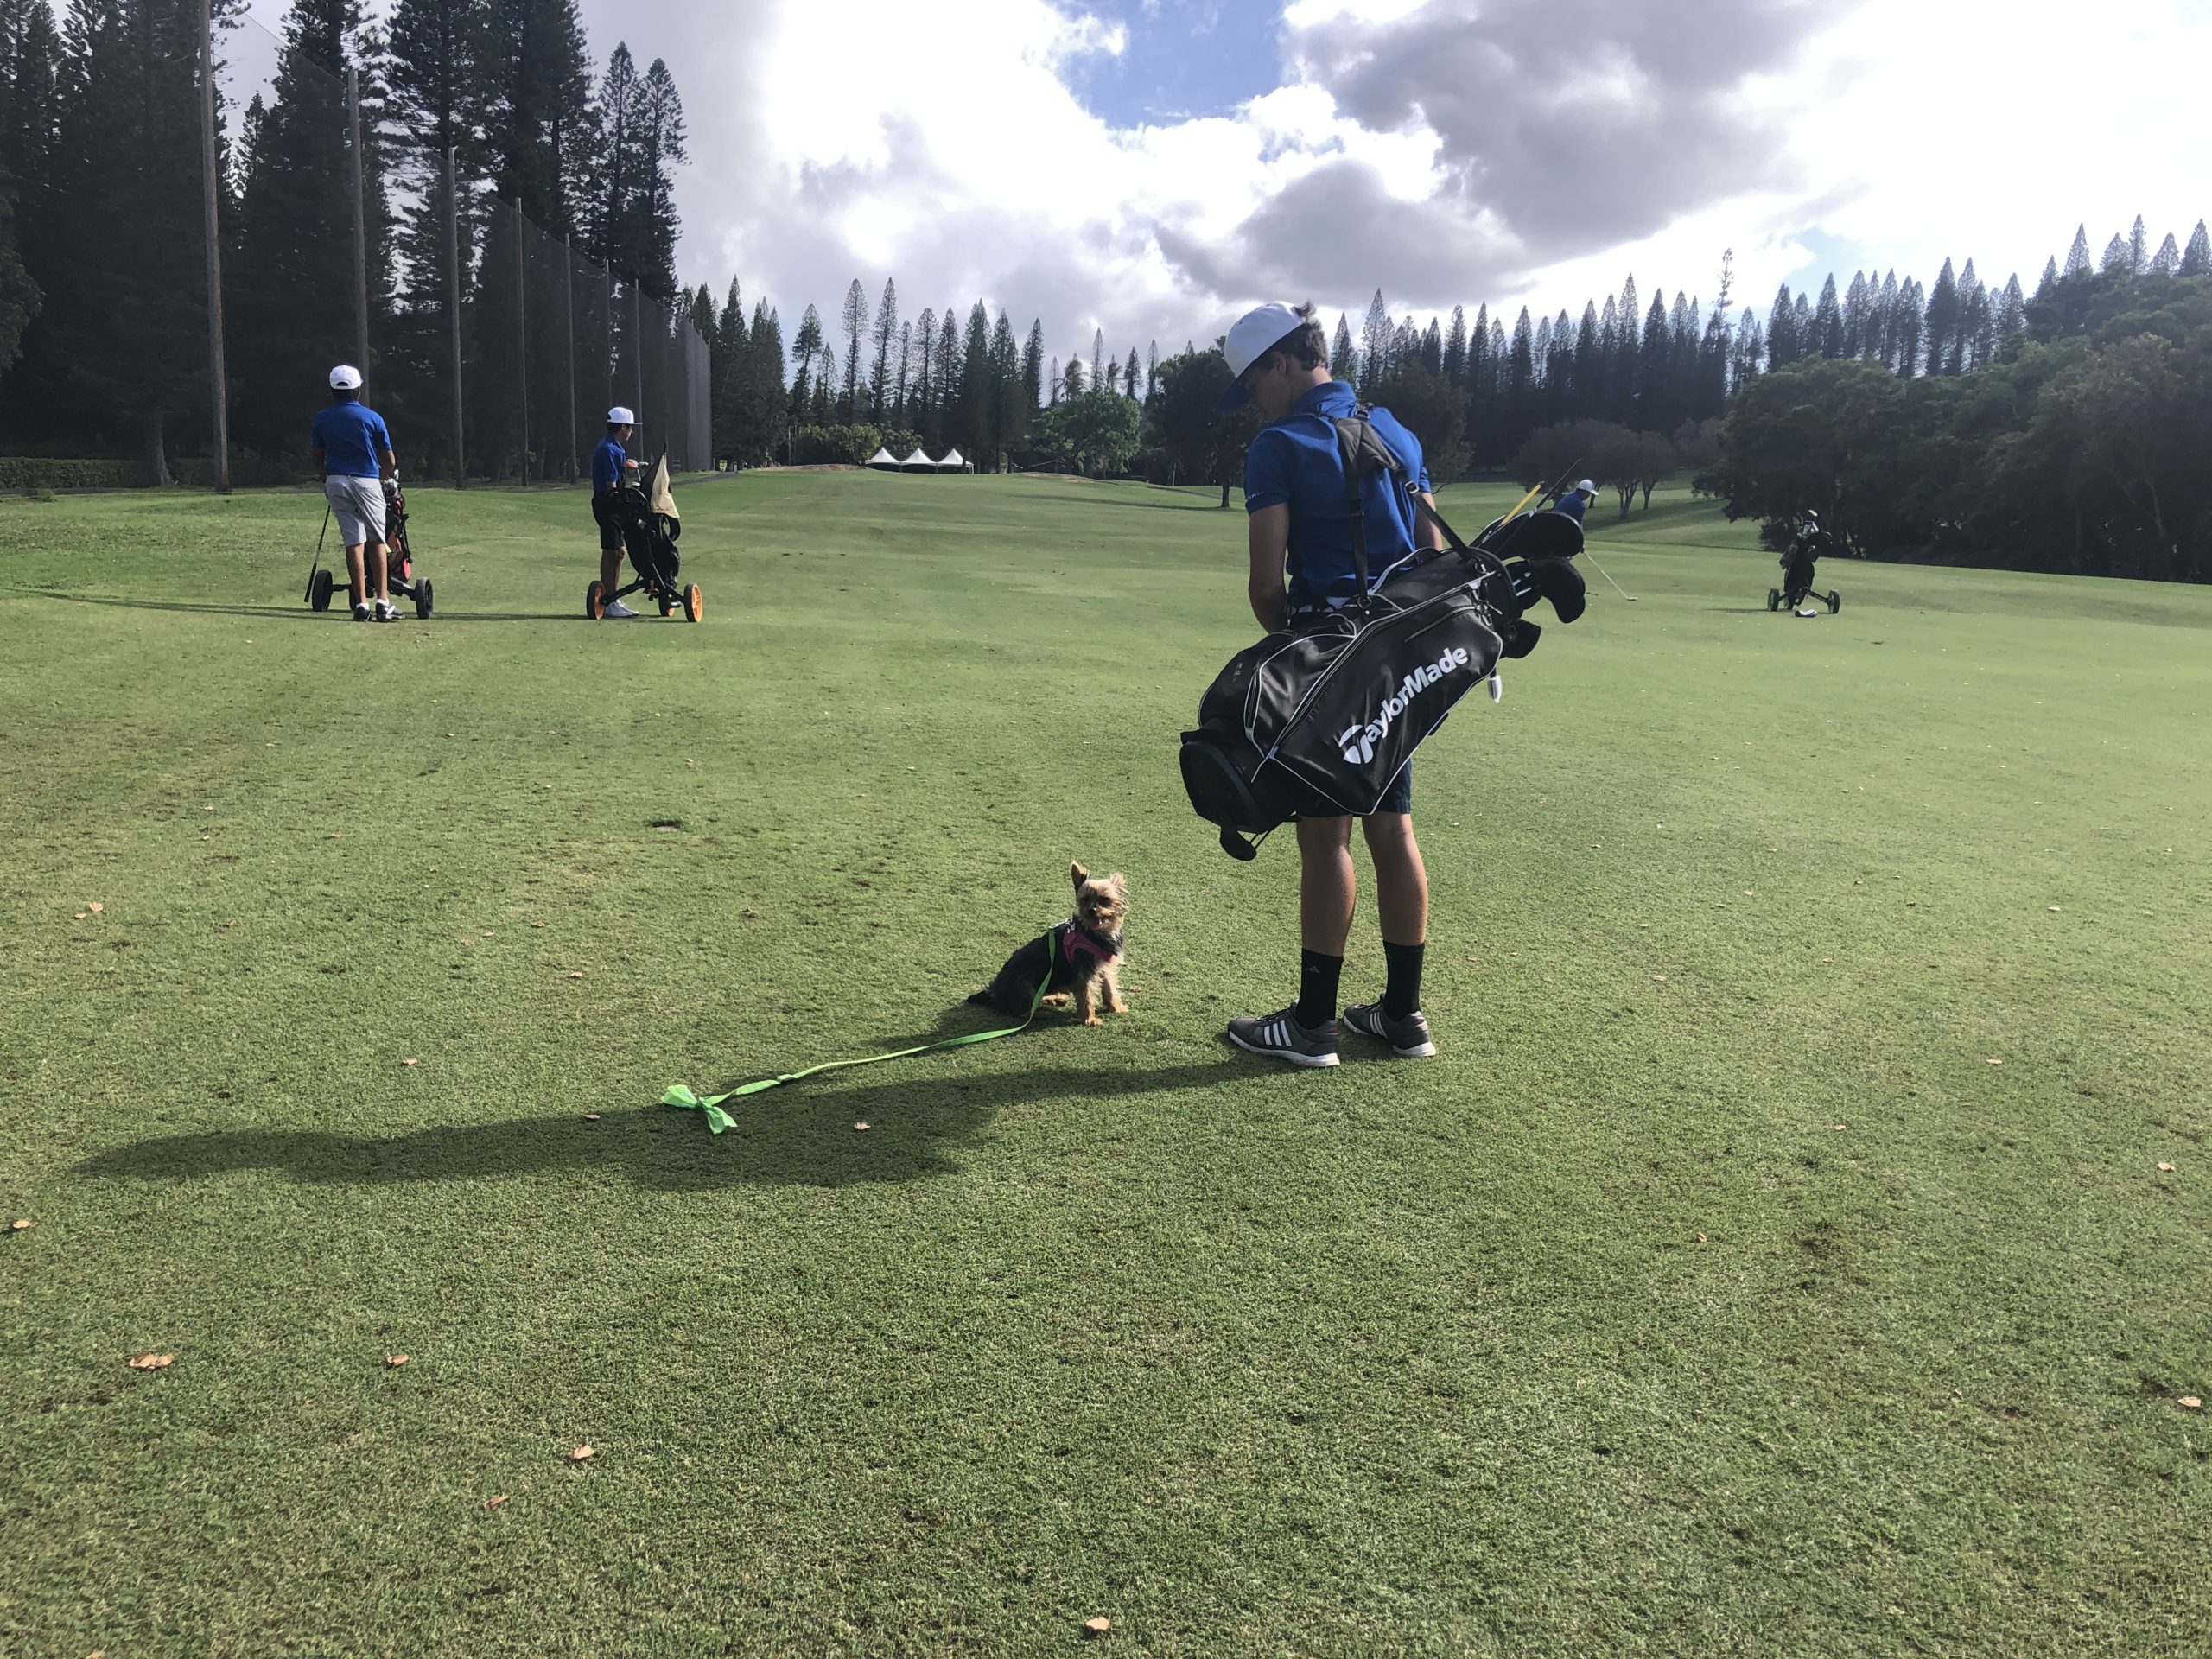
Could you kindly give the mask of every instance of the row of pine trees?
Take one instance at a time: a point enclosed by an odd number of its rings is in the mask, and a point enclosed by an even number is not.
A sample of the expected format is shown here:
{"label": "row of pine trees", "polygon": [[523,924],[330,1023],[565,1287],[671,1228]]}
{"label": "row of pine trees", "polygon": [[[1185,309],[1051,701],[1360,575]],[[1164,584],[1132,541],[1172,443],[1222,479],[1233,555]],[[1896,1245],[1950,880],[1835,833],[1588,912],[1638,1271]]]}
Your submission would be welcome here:
{"label": "row of pine trees", "polygon": [[[1967,260],[1959,270],[1947,258],[1930,287],[1909,275],[1858,271],[1841,287],[1831,275],[1816,295],[1783,285],[1765,315],[1734,302],[1732,259],[1725,256],[1713,306],[1686,290],[1642,296],[1632,276],[1618,293],[1545,317],[1522,308],[1510,326],[1484,304],[1442,317],[1393,316],[1378,289],[1356,331],[1349,314],[1336,318],[1330,359],[1337,373],[1415,423],[1433,454],[1487,469],[1503,466],[1539,428],[1591,420],[1662,435],[1719,417],[1736,390],[1761,374],[1811,358],[1873,360],[1902,377],[1965,374],[1993,363],[2020,338],[2029,302],[2017,276],[1993,290]],[[764,298],[747,315],[734,282],[720,304],[703,284],[687,297],[691,320],[714,346],[715,450],[751,463],[796,455],[801,432],[838,432],[829,449],[849,448],[868,435],[914,435],[933,450],[955,446],[987,466],[1025,448],[1039,410],[1101,389],[1149,404],[1159,385],[1160,344],[1117,358],[1096,334],[1090,353],[1046,359],[1041,319],[1020,346],[1007,316],[983,304],[902,317],[893,280],[874,304],[855,278],[833,324],[810,305],[787,347],[779,313]],[[2184,246],[2171,234],[2153,251],[2140,219],[2092,266],[2084,228],[2064,258],[2048,262],[2037,294],[2083,270],[2191,274],[2212,268],[2212,245],[2201,221]]]}
{"label": "row of pine trees", "polygon": [[[442,356],[448,341],[447,152],[457,156],[454,202],[465,315],[480,285],[503,276],[498,238],[526,235],[513,213],[653,296],[677,296],[674,168],[685,158],[683,104],[664,61],[640,67],[620,43],[595,75],[575,0],[404,0],[373,18],[361,0],[294,0],[268,92],[221,110],[219,165],[232,439],[250,454],[297,451],[304,378],[354,340],[353,200],[343,85],[349,66],[359,73],[370,327],[379,397],[418,436],[452,424]],[[200,0],[0,1],[0,446],[81,454],[138,449],[160,480],[171,448],[207,447],[208,364],[198,79]],[[219,59],[254,58],[242,0],[216,0]]]}

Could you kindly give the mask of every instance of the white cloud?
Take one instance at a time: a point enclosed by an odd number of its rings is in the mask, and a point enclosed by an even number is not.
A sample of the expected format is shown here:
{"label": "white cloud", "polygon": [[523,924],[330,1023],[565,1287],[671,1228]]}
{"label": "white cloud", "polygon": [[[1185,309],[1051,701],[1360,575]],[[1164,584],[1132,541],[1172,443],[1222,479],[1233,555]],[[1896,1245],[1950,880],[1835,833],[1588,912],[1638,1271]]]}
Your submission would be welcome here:
{"label": "white cloud", "polygon": [[1571,309],[1635,272],[1644,292],[1688,286],[1710,302],[1722,248],[1735,249],[1738,298],[1764,309],[1777,283],[1819,251],[1929,276],[1946,252],[2028,282],[2085,219],[2095,245],[2142,210],[2156,238],[2206,210],[2188,76],[2212,37],[2198,0],[2107,0],[2088,19],[2077,5],[1991,9],[1981,0],[1859,0],[1815,13],[1798,0],[1714,0],[1662,12],[1630,0],[1295,0],[1285,8],[1283,84],[1230,113],[1117,130],[1083,106],[1068,81],[1086,59],[1136,50],[1122,24],[1046,0],[978,0],[957,7],[741,0],[709,10],[671,0],[585,0],[594,44],[667,57],[685,97],[693,159],[679,180],[685,276],[771,297],[790,327],[809,301],[831,314],[854,276],[874,299],[893,276],[906,315],[977,299],[1046,323],[1049,351],[1086,353],[1095,326],[1121,345],[1211,338],[1251,299],[1286,294],[1357,313],[1377,286],[1396,309]]}

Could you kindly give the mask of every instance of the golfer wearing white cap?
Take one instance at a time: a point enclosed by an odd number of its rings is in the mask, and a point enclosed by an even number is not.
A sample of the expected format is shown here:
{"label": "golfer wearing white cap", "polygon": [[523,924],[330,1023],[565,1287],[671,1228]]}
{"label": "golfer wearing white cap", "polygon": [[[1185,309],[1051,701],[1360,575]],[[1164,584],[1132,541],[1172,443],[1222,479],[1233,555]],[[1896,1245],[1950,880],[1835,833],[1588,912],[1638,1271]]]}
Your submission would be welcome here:
{"label": "golfer wearing white cap", "polygon": [[328,373],[331,402],[316,414],[311,424],[311,450],[323,482],[327,500],[341,531],[353,601],[352,613],[355,621],[394,620],[397,613],[389,599],[385,545],[385,500],[382,480],[396,474],[396,459],[387,428],[381,416],[360,402],[361,375],[355,366],[340,364]]}
{"label": "golfer wearing white cap", "polygon": [[[1331,377],[1325,338],[1311,306],[1258,306],[1231,327],[1224,349],[1235,382],[1220,404],[1225,411],[1251,402],[1268,423],[1248,447],[1244,486],[1249,520],[1249,600],[1256,620],[1270,633],[1283,629],[1293,614],[1339,608],[1358,599],[1348,481],[1334,419],[1351,416],[1360,404],[1352,386]],[[1338,991],[1357,891],[1348,816],[1301,816],[1296,823],[1300,857],[1301,972],[1297,1001],[1274,1014],[1230,1020],[1228,1036],[1241,1048],[1308,1067],[1338,1064]],[[1361,826],[1375,868],[1388,982],[1379,1001],[1344,1008],[1344,1024],[1408,1058],[1435,1052],[1419,1001],[1428,907],[1426,873],[1411,820],[1410,761]],[[1415,498],[1433,506],[1421,442],[1384,409],[1367,411],[1370,427],[1403,467],[1399,478],[1369,474],[1361,482],[1362,519],[1370,588],[1416,548],[1441,546],[1440,535],[1416,511]]]}
{"label": "golfer wearing white cap", "polygon": [[[593,493],[592,510],[600,534],[601,591],[611,596],[619,590],[625,544],[620,524],[615,512],[615,493],[627,480],[626,469],[635,467],[627,458],[626,447],[635,429],[632,410],[619,404],[607,410],[606,435],[594,452],[592,466]],[[604,619],[632,618],[638,613],[612,597],[600,613]]]}
{"label": "golfer wearing white cap", "polygon": [[1552,509],[1572,518],[1579,524],[1583,522],[1586,507],[1596,498],[1597,487],[1592,480],[1585,478],[1564,493]]}

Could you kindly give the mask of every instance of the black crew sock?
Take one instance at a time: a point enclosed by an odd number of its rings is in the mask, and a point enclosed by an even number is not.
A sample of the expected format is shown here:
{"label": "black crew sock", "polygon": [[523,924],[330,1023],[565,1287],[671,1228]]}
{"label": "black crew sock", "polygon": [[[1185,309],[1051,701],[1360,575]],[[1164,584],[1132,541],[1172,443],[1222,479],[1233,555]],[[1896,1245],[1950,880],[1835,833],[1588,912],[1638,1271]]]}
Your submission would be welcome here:
{"label": "black crew sock", "polygon": [[1301,950],[1300,987],[1294,1016],[1300,1025],[1313,1029],[1334,1020],[1344,957]]}
{"label": "black crew sock", "polygon": [[1425,944],[1401,944],[1385,941],[1383,945],[1386,959],[1386,987],[1382,1002],[1383,1014],[1392,1020],[1402,1020],[1419,1010]]}

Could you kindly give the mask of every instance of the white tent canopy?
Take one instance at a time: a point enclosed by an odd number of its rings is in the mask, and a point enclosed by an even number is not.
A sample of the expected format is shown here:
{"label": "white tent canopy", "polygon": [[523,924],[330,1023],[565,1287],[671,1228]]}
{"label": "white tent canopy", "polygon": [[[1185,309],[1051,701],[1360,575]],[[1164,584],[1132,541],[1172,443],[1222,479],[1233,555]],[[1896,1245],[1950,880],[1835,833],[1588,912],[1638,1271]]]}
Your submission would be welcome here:
{"label": "white tent canopy", "polygon": [[897,467],[900,463],[885,448],[880,447],[877,452],[864,463],[868,467]]}
{"label": "white tent canopy", "polygon": [[922,448],[918,446],[912,454],[897,463],[900,467],[921,470],[933,470],[936,463],[932,462]]}
{"label": "white tent canopy", "polygon": [[950,448],[943,458],[935,464],[939,470],[952,471],[964,470],[968,464],[956,448]]}

